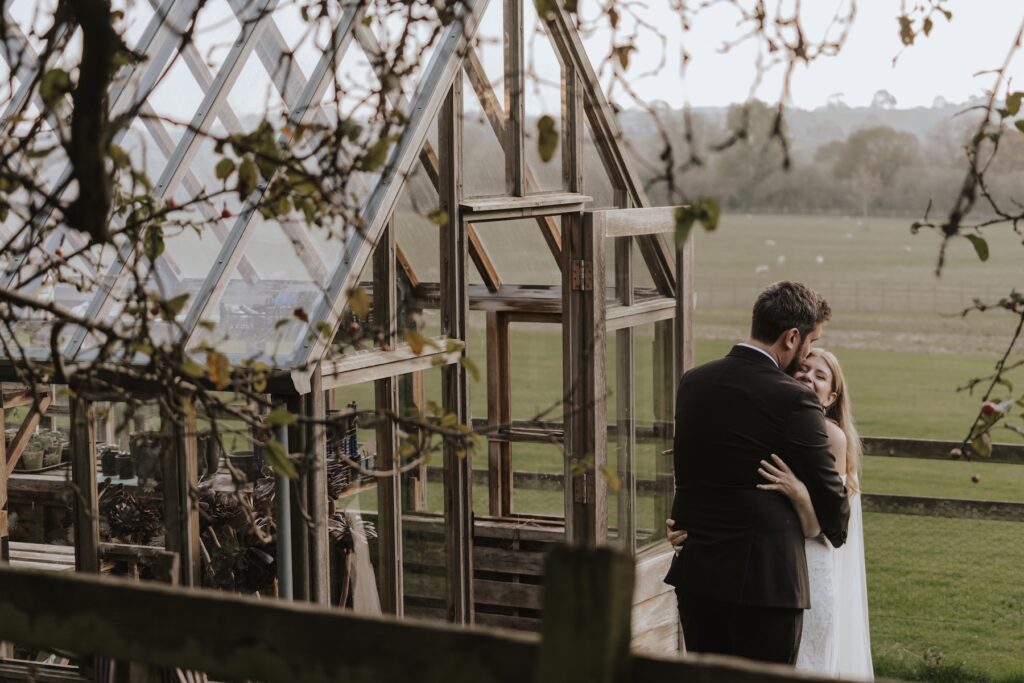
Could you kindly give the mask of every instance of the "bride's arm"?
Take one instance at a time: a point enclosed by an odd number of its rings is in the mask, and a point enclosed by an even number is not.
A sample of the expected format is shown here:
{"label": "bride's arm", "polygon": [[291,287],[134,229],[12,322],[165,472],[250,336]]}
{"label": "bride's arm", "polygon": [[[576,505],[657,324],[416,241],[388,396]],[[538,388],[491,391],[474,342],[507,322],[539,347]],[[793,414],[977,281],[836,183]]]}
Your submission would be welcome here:
{"label": "bride's arm", "polygon": [[807,488],[793,473],[779,456],[772,454],[773,463],[763,460],[758,472],[768,483],[758,485],[759,489],[770,491],[777,491],[787,496],[791,501],[799,517],[805,538],[812,538],[818,536],[821,532],[820,525],[814,511]]}

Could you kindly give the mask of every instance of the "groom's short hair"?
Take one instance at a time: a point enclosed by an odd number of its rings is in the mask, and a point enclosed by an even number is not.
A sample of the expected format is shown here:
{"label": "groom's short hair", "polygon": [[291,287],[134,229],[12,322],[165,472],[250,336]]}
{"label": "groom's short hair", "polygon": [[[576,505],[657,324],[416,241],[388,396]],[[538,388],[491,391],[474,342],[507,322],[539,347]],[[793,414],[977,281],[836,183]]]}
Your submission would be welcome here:
{"label": "groom's short hair", "polygon": [[797,327],[802,339],[818,326],[831,318],[831,309],[824,297],[802,283],[793,281],[780,281],[768,286],[758,295],[753,308],[751,331],[751,338],[769,344],[774,343],[784,331]]}

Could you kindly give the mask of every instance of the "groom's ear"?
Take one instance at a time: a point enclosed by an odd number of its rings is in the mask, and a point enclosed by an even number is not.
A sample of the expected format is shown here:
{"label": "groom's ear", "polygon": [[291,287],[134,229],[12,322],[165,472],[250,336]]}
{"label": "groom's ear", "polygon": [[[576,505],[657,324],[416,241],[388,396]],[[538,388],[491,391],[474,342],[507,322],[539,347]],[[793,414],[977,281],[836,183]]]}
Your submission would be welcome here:
{"label": "groom's ear", "polygon": [[801,342],[801,336],[798,328],[792,328],[783,332],[782,338],[785,348],[790,349],[795,349],[799,347]]}

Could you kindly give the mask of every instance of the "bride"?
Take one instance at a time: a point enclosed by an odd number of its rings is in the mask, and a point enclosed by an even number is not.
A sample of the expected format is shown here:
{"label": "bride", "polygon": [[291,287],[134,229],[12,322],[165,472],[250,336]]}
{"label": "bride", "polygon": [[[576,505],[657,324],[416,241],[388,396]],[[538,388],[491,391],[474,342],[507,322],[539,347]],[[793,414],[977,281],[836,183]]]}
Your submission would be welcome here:
{"label": "bride", "polygon": [[825,412],[827,429],[837,469],[845,481],[850,497],[851,512],[847,543],[837,550],[821,535],[807,490],[780,458],[774,455],[771,462],[763,461],[759,472],[769,482],[758,486],[763,490],[781,492],[790,498],[799,515],[807,538],[805,546],[811,595],[811,607],[804,615],[801,644],[796,664],[797,669],[846,678],[873,679],[871,660],[863,537],[863,518],[859,492],[859,472],[861,445],[852,417],[850,401],[841,367],[833,353],[814,348],[793,377],[815,391]]}
{"label": "bride", "polygon": [[[771,455],[772,462],[762,461],[759,473],[769,482],[758,486],[762,490],[779,492],[789,497],[799,515],[806,539],[805,547],[810,585],[811,607],[804,614],[801,640],[796,669],[850,679],[873,680],[863,540],[863,521],[859,490],[859,472],[861,445],[852,417],[850,402],[841,368],[834,354],[820,349],[813,349],[793,377],[806,384],[818,397],[825,412],[829,439],[838,470],[845,481],[850,497],[851,512],[846,543],[837,550],[821,535],[807,489],[778,456]],[[668,520],[669,539],[677,552],[682,548],[687,532],[672,530],[672,520]]]}

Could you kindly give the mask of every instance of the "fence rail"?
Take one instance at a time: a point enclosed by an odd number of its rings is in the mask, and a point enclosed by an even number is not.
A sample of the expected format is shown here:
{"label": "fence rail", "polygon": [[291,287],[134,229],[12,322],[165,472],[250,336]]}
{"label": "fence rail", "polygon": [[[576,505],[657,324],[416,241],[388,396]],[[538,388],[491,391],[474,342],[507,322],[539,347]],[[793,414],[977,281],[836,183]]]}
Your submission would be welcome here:
{"label": "fence rail", "polygon": [[543,636],[385,618],[370,618],[304,604],[237,596],[217,591],[132,583],[107,577],[0,568],[0,638],[23,645],[67,651],[83,657],[101,657],[159,667],[178,667],[232,680],[301,683],[407,681],[581,683],[623,681],[691,680],[712,683],[764,683],[789,680],[826,681],[785,667],[709,656],[656,658],[629,653],[633,568],[632,560],[607,549],[581,549],[562,546],[547,556]]}

